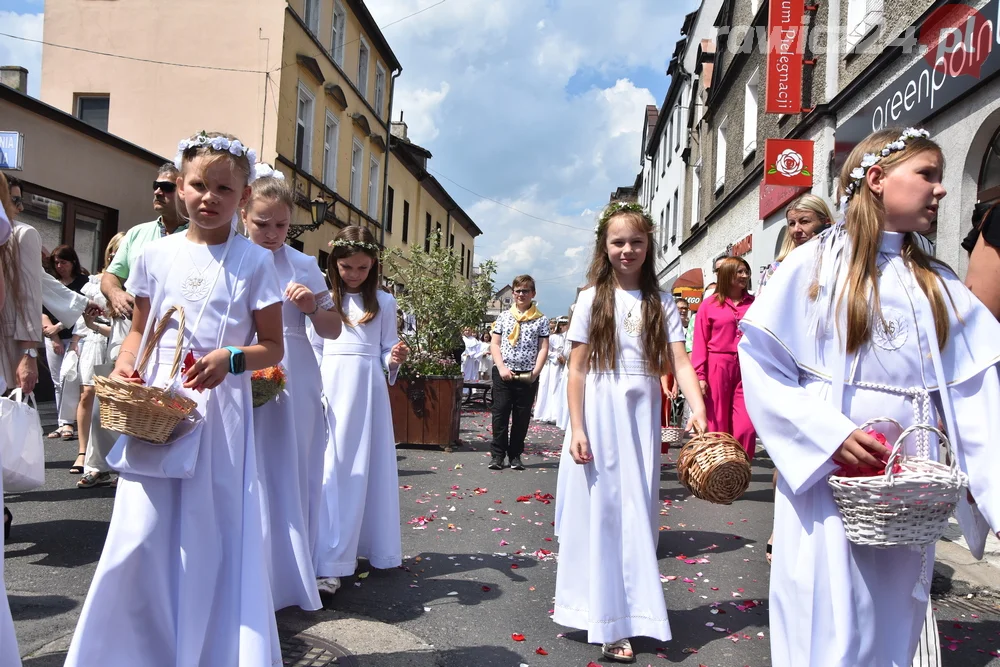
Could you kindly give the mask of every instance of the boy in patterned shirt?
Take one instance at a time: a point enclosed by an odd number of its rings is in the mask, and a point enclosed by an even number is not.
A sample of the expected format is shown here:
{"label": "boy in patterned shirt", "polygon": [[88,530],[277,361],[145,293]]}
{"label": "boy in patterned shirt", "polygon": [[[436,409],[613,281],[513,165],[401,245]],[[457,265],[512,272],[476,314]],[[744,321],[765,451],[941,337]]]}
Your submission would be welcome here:
{"label": "boy in patterned shirt", "polygon": [[502,470],[505,457],[509,458],[511,469],[525,470],[521,458],[538,384],[538,378],[546,361],[548,352],[549,322],[532,302],[535,295],[535,284],[531,275],[519,275],[513,281],[514,305],[499,316],[492,327],[491,354],[496,363],[492,371],[493,396],[492,415],[493,436],[490,469]]}

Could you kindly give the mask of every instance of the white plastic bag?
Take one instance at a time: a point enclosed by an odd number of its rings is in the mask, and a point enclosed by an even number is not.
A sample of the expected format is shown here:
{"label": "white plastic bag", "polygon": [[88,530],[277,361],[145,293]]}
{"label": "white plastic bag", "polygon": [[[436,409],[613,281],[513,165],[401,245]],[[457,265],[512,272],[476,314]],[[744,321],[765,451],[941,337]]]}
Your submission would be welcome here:
{"label": "white plastic bag", "polygon": [[8,398],[0,398],[0,464],[2,464],[3,486],[5,492],[20,492],[29,491],[44,485],[45,475],[44,444],[41,425],[33,393],[25,399],[20,389],[15,389]]}
{"label": "white plastic bag", "polygon": [[61,367],[59,380],[64,385],[68,383],[73,383],[77,381],[79,376],[78,367],[79,369],[79,354],[74,350],[69,350],[64,355]]}

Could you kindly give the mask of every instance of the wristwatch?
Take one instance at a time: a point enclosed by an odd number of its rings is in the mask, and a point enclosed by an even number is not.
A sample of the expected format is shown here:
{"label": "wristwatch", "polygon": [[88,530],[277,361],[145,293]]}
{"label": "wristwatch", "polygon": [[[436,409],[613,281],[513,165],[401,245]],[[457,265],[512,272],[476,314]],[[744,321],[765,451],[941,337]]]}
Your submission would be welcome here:
{"label": "wristwatch", "polygon": [[33,358],[38,358],[38,352],[37,348],[25,348],[23,351],[23,355]]}
{"label": "wristwatch", "polygon": [[234,346],[227,346],[223,348],[231,352],[230,365],[230,373],[236,375],[242,374],[246,368],[246,364],[244,352],[240,349]]}

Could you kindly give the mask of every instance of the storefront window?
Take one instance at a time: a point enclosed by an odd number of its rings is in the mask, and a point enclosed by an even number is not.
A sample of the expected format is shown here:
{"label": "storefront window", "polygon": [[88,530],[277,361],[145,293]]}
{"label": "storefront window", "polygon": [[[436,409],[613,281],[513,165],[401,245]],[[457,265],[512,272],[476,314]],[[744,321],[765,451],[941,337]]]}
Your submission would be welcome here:
{"label": "storefront window", "polygon": [[35,227],[41,237],[43,247],[47,252],[62,244],[65,207],[63,202],[36,194],[24,191],[24,211],[18,215],[18,221]]}
{"label": "storefront window", "polygon": [[77,212],[75,216],[75,240],[74,247],[79,257],[82,266],[92,273],[99,273],[103,268],[101,263],[102,251],[100,244],[103,222],[100,218]]}
{"label": "storefront window", "polygon": [[978,184],[978,198],[980,202],[987,202],[1000,199],[1000,130],[999,128],[992,138],[985,154]]}

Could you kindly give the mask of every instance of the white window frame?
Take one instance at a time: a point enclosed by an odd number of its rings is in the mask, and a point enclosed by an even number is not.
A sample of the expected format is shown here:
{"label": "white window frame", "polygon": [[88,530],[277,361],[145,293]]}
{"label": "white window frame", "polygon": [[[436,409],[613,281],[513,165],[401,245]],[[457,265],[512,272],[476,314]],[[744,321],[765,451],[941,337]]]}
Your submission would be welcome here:
{"label": "white window frame", "polygon": [[369,98],[368,91],[368,80],[370,76],[370,66],[371,50],[363,35],[359,40],[360,44],[358,50],[359,56],[357,78],[357,86],[363,97],[367,102]]}
{"label": "white window frame", "polygon": [[661,241],[661,245],[664,249],[668,248],[670,242],[669,227],[671,219],[671,202],[668,201],[664,210],[661,214],[662,223],[661,224],[662,229],[661,234],[662,238]]}
{"label": "white window frame", "polygon": [[[315,108],[315,95],[299,80],[298,89],[296,115],[296,132],[295,143],[296,153],[293,157],[298,158],[298,132],[301,126],[303,130],[303,142],[301,168],[308,173],[311,173],[312,144],[313,140]],[[307,109],[306,119],[302,117],[303,104]]]}
{"label": "white window frame", "polygon": [[379,219],[378,202],[379,174],[380,164],[378,159],[373,154],[370,158],[369,169],[368,200],[368,212],[369,216],[377,220]]}
{"label": "white window frame", "polygon": [[671,139],[673,135],[674,122],[673,113],[671,113],[666,132],[661,139],[661,143],[665,146],[666,160],[663,168],[665,174],[666,166],[671,164],[673,152]]}
{"label": "white window frame", "polygon": [[760,70],[759,68],[750,76],[745,87],[744,129],[743,138],[744,143],[743,158],[745,159],[757,149],[757,136],[759,108],[759,94]]}
{"label": "white window frame", "polygon": [[679,204],[679,189],[675,189],[672,202],[673,219],[671,225],[671,237],[670,235],[671,245],[674,245],[678,236]]}
{"label": "white window frame", "polygon": [[376,71],[374,97],[374,106],[378,117],[384,119],[384,115],[386,82],[386,71],[380,62],[376,61]]}
{"label": "white window frame", "polygon": [[726,168],[727,146],[728,117],[725,117],[718,125],[716,131],[715,154],[715,179],[714,190],[718,190],[725,186],[725,174]]}
{"label": "white window frame", "polygon": [[851,51],[874,29],[883,23],[884,13],[884,0],[848,0],[847,30],[845,34],[846,50]]}
{"label": "white window frame", "polygon": [[701,167],[699,163],[692,171],[692,184],[691,225],[693,227],[700,223],[701,173]]}
{"label": "white window frame", "polygon": [[347,14],[340,0],[335,0],[333,12],[331,42],[331,56],[336,63],[342,68],[344,64],[344,55],[346,39]]}
{"label": "white window frame", "polygon": [[308,29],[315,35],[318,34],[321,4],[320,0],[304,0],[304,11],[303,20],[306,24]]}
{"label": "white window frame", "polygon": [[677,122],[675,123],[676,131],[675,150],[680,150],[681,143],[681,139],[683,124],[683,107],[678,107],[677,116]]}
{"label": "white window frame", "polygon": [[323,180],[324,184],[333,191],[337,190],[336,174],[337,170],[337,158],[339,143],[339,120],[327,109],[324,131],[324,147]]}
{"label": "white window frame", "polygon": [[362,176],[361,171],[363,167],[364,145],[355,137],[352,146],[351,172],[350,187],[350,198],[351,204],[360,210],[361,206],[361,196]]}

